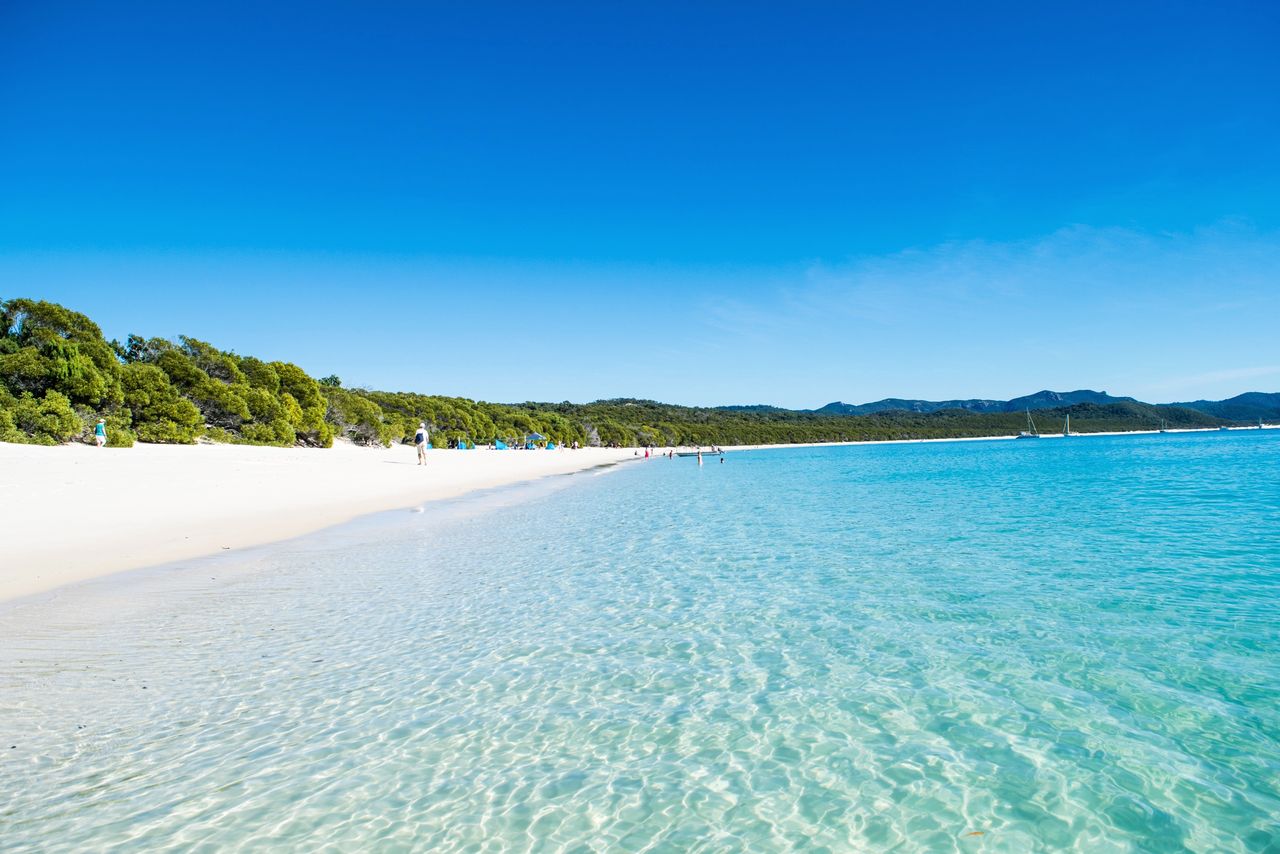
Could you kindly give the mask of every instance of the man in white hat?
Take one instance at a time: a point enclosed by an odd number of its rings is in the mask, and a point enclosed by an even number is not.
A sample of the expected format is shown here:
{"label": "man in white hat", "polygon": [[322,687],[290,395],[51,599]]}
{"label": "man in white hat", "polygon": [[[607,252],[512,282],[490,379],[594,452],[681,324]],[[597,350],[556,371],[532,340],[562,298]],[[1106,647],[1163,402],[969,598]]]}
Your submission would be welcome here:
{"label": "man in white hat", "polygon": [[424,421],[420,423],[419,427],[415,435],[415,444],[417,449],[418,465],[425,465],[426,461],[426,449],[429,438],[429,434]]}

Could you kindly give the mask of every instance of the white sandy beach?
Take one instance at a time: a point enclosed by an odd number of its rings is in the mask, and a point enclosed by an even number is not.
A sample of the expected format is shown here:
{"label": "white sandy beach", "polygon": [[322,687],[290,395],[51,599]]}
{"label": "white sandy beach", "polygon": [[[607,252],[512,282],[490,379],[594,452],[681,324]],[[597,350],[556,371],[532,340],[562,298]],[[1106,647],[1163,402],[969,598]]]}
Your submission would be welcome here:
{"label": "white sandy beach", "polygon": [[[397,509],[484,489],[636,459],[635,448],[541,451],[431,450],[427,467],[416,466],[414,447],[363,448],[339,441],[331,450],[208,444],[194,446],[140,445],[127,449],[99,449],[84,445],[49,447],[0,443],[0,603],[62,586],[119,572],[287,539],[376,512]],[[735,446],[724,451],[902,443],[1010,440],[1010,436],[953,439]]]}
{"label": "white sandy beach", "polygon": [[205,444],[194,446],[140,445],[127,449],[100,449],[82,445],[48,447],[0,443],[0,602],[50,590],[66,584],[123,571],[290,538],[368,514],[551,475],[568,473],[633,458],[633,449],[593,449],[545,451],[431,450],[427,467],[418,467],[413,446],[368,449],[339,442],[330,450]]}

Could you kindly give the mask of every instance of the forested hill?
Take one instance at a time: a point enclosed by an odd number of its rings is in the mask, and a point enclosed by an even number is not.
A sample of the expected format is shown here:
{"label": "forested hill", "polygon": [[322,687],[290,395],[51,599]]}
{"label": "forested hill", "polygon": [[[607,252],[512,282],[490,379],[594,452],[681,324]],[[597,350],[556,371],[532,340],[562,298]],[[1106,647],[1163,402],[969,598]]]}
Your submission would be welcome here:
{"label": "forested hill", "polygon": [[[897,408],[862,414],[824,410],[794,411],[767,406],[728,408],[683,407],[642,400],[612,400],[581,404],[497,404],[450,397],[344,388],[337,376],[313,378],[295,364],[240,355],[193,338],[163,339],[130,335],[125,342],[105,340],[98,325],[84,315],[43,300],[13,299],[0,302],[0,441],[51,444],[88,439],[99,416],[106,419],[111,445],[130,445],[135,441],[189,444],[201,439],[250,444],[329,446],[337,435],[365,445],[408,441],[420,420],[431,426],[433,444],[519,442],[534,432],[558,443],[631,445],[718,445],[1011,435],[1027,426],[1022,411],[976,411],[958,406],[925,412]],[[1152,429],[1164,422],[1170,427],[1212,427],[1232,419],[1280,418],[1280,395],[1247,396],[1247,416],[1206,411],[1203,402],[1181,406],[1155,406],[1130,399],[1064,400],[1033,413],[1042,432],[1058,432],[1067,413],[1077,432]],[[1253,414],[1273,397],[1276,407],[1271,416]]]}
{"label": "forested hill", "polygon": [[1005,401],[999,400],[977,399],[934,401],[891,398],[864,404],[831,403],[815,411],[822,414],[864,415],[897,410],[924,413],[934,412],[946,409],[958,409],[980,413],[1004,413],[1046,409],[1056,409],[1081,403],[1110,404],[1137,402],[1133,397],[1114,397],[1104,392],[1081,390],[1066,392],[1056,392],[1045,390],[1033,394]]}
{"label": "forested hill", "polygon": [[[763,411],[681,407],[640,400],[616,400],[582,404],[522,404],[535,410],[555,412],[571,420],[596,424],[602,439],[620,438],[621,443],[686,444],[758,444],[1015,435],[1027,426],[1025,413],[974,413],[956,409],[925,413],[889,411],[864,416],[828,415],[821,413],[772,409]],[[1092,432],[1157,429],[1163,419],[1169,427],[1211,427],[1224,423],[1215,417],[1190,409],[1127,402],[1114,404],[1081,404],[1033,413],[1038,430],[1046,433],[1062,431],[1066,415],[1070,412],[1072,432]]]}
{"label": "forested hill", "polygon": [[1229,420],[1246,421],[1255,421],[1259,419],[1274,421],[1280,419],[1280,393],[1248,392],[1226,400],[1218,401],[1203,400],[1172,405],[1198,410],[1214,416]]}

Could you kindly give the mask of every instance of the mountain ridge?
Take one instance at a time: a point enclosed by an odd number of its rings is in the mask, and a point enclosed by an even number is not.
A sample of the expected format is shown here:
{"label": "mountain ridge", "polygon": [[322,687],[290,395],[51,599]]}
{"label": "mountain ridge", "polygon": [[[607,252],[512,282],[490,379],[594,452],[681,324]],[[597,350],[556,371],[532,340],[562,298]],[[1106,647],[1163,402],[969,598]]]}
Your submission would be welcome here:
{"label": "mountain ridge", "polygon": [[1064,392],[1057,392],[1046,389],[1037,392],[1008,400],[980,399],[962,399],[935,401],[889,398],[864,404],[852,405],[836,401],[814,411],[824,414],[863,415],[886,411],[902,411],[926,413],[947,409],[958,409],[977,413],[1006,412],[1045,409],[1084,403],[1106,404],[1136,401],[1131,397],[1115,397],[1104,392],[1086,389]]}
{"label": "mountain ridge", "polygon": [[1246,392],[1234,397],[1219,401],[1211,401],[1203,400],[1170,404],[1170,405],[1193,409],[1221,418],[1238,421],[1251,421],[1257,419],[1276,418],[1280,413],[1280,392]]}
{"label": "mountain ridge", "polygon": [[[766,404],[737,405],[716,407],[720,410],[749,413],[777,413],[792,412],[825,415],[868,415],[886,412],[901,412],[925,414],[946,410],[959,410],[976,413],[1005,413],[1051,409],[1085,403],[1104,405],[1142,402],[1133,397],[1111,395],[1106,392],[1087,389],[1059,392],[1047,389],[1007,400],[989,399],[957,399],[937,401],[918,399],[887,398],[862,404],[852,404],[836,401],[814,409],[791,410]],[[1244,421],[1273,418],[1280,419],[1280,392],[1258,392],[1254,391],[1219,401],[1202,400],[1158,405],[1191,409],[1228,420]]]}

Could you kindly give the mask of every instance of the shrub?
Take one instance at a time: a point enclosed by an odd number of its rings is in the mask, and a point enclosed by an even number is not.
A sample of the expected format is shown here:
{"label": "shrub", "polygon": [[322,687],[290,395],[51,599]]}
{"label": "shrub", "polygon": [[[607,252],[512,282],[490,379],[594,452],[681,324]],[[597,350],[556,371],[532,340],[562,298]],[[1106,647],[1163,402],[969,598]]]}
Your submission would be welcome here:
{"label": "shrub", "polygon": [[133,447],[138,437],[130,429],[123,427],[113,427],[108,424],[108,434],[106,447],[115,448]]}
{"label": "shrub", "polygon": [[204,432],[203,437],[212,442],[228,444],[235,444],[241,441],[239,437],[222,428],[216,427],[207,427]]}
{"label": "shrub", "polygon": [[59,392],[50,390],[43,398],[37,398],[29,392],[25,392],[8,406],[5,422],[0,423],[0,428],[9,438],[5,440],[48,445],[68,442],[80,433],[83,425],[67,397]]}
{"label": "shrub", "polygon": [[17,430],[12,413],[6,409],[0,407],[0,442],[22,443],[26,441],[26,437]]}

